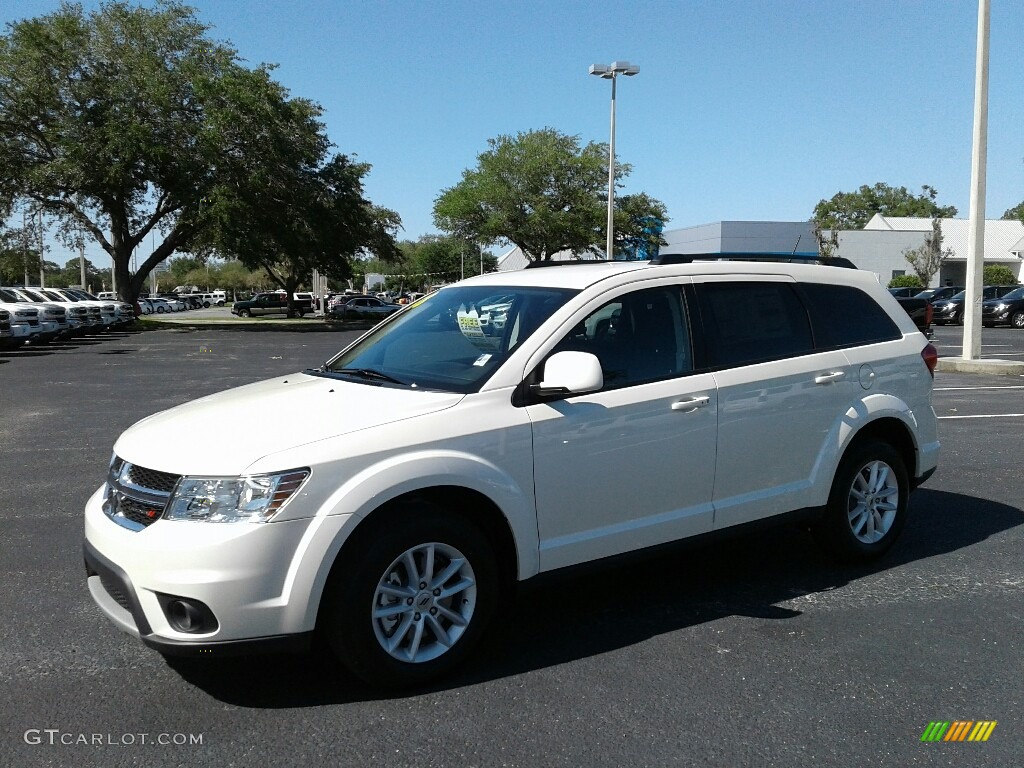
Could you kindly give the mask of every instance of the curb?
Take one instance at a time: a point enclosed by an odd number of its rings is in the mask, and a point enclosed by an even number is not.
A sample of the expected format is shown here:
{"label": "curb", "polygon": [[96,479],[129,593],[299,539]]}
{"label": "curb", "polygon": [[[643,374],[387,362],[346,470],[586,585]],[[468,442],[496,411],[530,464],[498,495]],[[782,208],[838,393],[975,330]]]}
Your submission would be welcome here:
{"label": "curb", "polygon": [[1024,375],[1024,362],[1013,360],[990,359],[970,360],[957,357],[939,357],[936,366],[936,371],[948,372],[1005,375]]}

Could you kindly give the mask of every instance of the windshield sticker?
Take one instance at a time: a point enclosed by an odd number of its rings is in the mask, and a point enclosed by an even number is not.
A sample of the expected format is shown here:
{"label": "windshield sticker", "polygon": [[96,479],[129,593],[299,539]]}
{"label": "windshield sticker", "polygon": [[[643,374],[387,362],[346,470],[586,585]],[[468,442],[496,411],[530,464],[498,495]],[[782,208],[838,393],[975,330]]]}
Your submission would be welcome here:
{"label": "windshield sticker", "polygon": [[489,360],[491,359],[492,355],[488,353],[480,355],[473,364],[473,365],[478,367],[486,365]]}
{"label": "windshield sticker", "polygon": [[489,316],[486,316],[483,322],[475,309],[468,312],[460,309],[457,314],[459,329],[466,339],[479,349],[487,351],[495,351],[500,347],[501,336],[494,337],[486,335],[483,324],[489,321]]}

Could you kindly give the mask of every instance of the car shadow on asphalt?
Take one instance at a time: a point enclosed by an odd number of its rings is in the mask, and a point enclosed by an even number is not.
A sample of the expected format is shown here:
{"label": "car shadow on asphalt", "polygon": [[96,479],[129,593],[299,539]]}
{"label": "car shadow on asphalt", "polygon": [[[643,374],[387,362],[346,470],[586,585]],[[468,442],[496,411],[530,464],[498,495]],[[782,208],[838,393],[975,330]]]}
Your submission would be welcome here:
{"label": "car shadow on asphalt", "polygon": [[216,663],[203,659],[167,659],[167,663],[185,680],[219,700],[237,706],[272,709],[317,706],[369,700],[408,697],[480,684],[614,651],[662,635],[731,616],[784,620],[801,615],[801,611],[782,604],[804,596],[841,589],[857,580],[913,562],[957,551],[1024,523],[1024,511],[998,502],[923,488],[912,496],[911,513],[900,540],[886,557],[867,566],[839,565],[818,547],[805,527],[785,526],[728,539],[700,547],[676,546],[611,564],[564,570],[520,585],[517,598],[493,620],[476,654],[454,674],[432,685],[395,692],[371,688],[352,676],[323,648],[307,654],[219,659]]}

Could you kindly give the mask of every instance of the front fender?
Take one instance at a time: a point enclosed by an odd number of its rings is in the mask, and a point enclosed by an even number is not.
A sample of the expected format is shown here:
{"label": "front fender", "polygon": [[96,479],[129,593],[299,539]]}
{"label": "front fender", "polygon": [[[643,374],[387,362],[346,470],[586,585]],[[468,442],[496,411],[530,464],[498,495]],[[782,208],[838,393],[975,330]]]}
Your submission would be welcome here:
{"label": "front fender", "polygon": [[330,571],[340,551],[359,523],[392,500],[415,491],[443,486],[454,486],[478,492],[496,505],[509,525],[514,540],[518,579],[525,579],[539,572],[539,543],[531,488],[525,491],[513,477],[494,464],[478,456],[451,450],[434,449],[385,458],[363,469],[349,478],[327,497],[316,513],[316,517],[298,551],[287,581],[289,592],[309,595],[305,625],[310,628],[315,622],[316,612]]}

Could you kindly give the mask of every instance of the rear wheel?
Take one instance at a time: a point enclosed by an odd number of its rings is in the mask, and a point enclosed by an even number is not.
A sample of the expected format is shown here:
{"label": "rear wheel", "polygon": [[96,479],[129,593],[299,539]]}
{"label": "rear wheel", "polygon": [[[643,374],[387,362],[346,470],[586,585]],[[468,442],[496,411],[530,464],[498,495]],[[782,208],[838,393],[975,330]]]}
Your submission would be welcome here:
{"label": "rear wheel", "polygon": [[393,687],[419,684],[444,674],[463,661],[473,649],[497,603],[498,579],[493,550],[485,536],[474,526],[432,504],[417,501],[377,531],[371,541],[342,552],[330,579],[320,611],[323,628],[338,659],[357,675],[371,684]]}
{"label": "rear wheel", "polygon": [[880,557],[893,545],[906,521],[910,485],[907,471],[901,455],[889,444],[875,440],[864,440],[852,444],[839,464],[825,512],[815,530],[824,544],[841,558],[850,561],[865,561]]}

